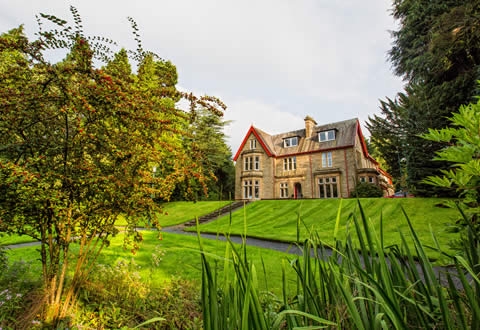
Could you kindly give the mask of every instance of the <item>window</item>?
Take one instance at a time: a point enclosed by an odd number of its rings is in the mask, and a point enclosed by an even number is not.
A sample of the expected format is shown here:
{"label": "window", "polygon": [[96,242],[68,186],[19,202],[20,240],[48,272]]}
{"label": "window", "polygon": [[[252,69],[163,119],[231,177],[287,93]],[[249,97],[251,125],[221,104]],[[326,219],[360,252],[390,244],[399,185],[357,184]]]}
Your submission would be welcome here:
{"label": "window", "polygon": [[330,152],[324,152],[326,153],[322,153],[322,167],[332,167],[332,153]]}
{"label": "window", "polygon": [[288,196],[288,183],[280,183],[280,198],[288,198],[289,194]]}
{"label": "window", "polygon": [[256,142],[258,142],[254,139],[253,139],[251,140],[250,141],[250,149],[256,149]]}
{"label": "window", "polygon": [[244,160],[244,170],[247,171],[252,169],[252,165],[251,163],[252,157],[245,157]]}
{"label": "window", "polygon": [[260,170],[260,156],[252,156],[248,157],[245,157],[244,160],[244,169],[245,171],[249,171],[256,170],[256,171]]}
{"label": "window", "polygon": [[367,182],[366,181],[366,177],[365,176],[361,176],[360,178],[360,182],[363,183]]}
{"label": "window", "polygon": [[292,170],[296,170],[296,157],[290,157],[288,158],[284,158],[283,164],[284,166],[284,170],[287,171]]}
{"label": "window", "polygon": [[254,197],[258,199],[259,197],[259,189],[260,191],[259,181],[257,180],[255,181],[254,190]]}
{"label": "window", "polygon": [[252,181],[254,180],[244,180],[243,185],[244,199],[260,198],[259,197],[259,195],[260,185],[258,180]]}
{"label": "window", "polygon": [[297,146],[298,144],[298,137],[291,137],[283,140],[284,144],[284,147],[288,147]]}
{"label": "window", "polygon": [[368,177],[369,182],[371,183],[375,183],[374,177],[370,177],[372,176]]}
{"label": "window", "polygon": [[335,140],[335,130],[331,130],[327,131],[319,132],[319,138],[320,142],[331,141],[331,140]]}
{"label": "window", "polygon": [[318,179],[319,195],[320,198],[335,198],[339,196],[338,182],[337,177],[323,177]]}

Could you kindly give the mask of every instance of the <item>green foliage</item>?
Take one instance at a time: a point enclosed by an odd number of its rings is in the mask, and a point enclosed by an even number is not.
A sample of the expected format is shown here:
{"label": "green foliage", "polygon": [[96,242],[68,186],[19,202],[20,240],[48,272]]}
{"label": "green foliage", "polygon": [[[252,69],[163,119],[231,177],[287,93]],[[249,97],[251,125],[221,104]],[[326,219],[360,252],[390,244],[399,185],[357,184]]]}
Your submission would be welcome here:
{"label": "green foliage", "polygon": [[191,187],[193,193],[187,194],[188,189],[185,182],[181,183],[177,186],[175,194],[173,198],[177,200],[193,199],[196,200],[229,200],[234,195],[235,171],[230,148],[226,143],[226,137],[223,130],[230,122],[222,120],[222,118],[212,113],[205,108],[200,108],[190,125],[192,133],[192,137],[187,142],[192,144],[192,149],[197,160],[201,163],[206,181],[206,195],[202,191],[204,187],[197,185],[197,187]]}
{"label": "green foliage", "polygon": [[[339,199],[321,200],[316,199],[308,200],[264,200],[250,203],[243,209],[212,222],[200,225],[200,231],[214,233],[229,233],[233,235],[242,235],[245,231],[244,218],[247,217],[247,236],[287,242],[301,242],[308,238],[311,232],[317,232],[323,242],[331,246],[335,243],[332,234],[335,230],[337,213],[340,208],[343,215],[355,212],[356,200],[352,198],[343,200]],[[389,221],[383,223],[385,245],[396,245],[401,244],[401,238],[398,231],[409,229],[400,210],[405,209],[412,221],[415,230],[420,237],[423,244],[427,246],[435,245],[430,232],[431,227],[437,228],[436,235],[440,241],[447,242],[459,238],[458,234],[450,232],[454,220],[458,218],[458,212],[454,209],[439,207],[445,199],[405,198],[370,198],[362,200],[366,215],[372,222],[376,230],[380,230],[380,215]],[[338,239],[344,239],[347,233],[346,229],[347,219],[343,218],[337,235]],[[432,250],[428,252],[431,258],[441,258],[440,254]],[[357,240],[353,237],[353,243],[358,244]],[[298,229],[297,220],[302,224]],[[297,228],[298,230],[299,241],[297,237]]]}
{"label": "green foliage", "polygon": [[192,329],[199,328],[200,310],[197,286],[188,281],[177,278],[173,278],[168,282],[155,286],[140,275],[138,266],[133,259],[129,261],[121,260],[114,265],[96,265],[88,280],[80,289],[79,302],[74,323],[76,327],[81,327],[119,329],[123,327],[132,328],[155,318],[159,321],[148,324],[148,329]]}
{"label": "green foliage", "polygon": [[159,224],[163,227],[171,226],[180,224],[208,214],[217,210],[229,204],[229,201],[209,201],[187,202],[170,202],[162,204],[163,213],[158,216]]}
{"label": "green foliage", "polygon": [[406,80],[405,91],[398,94],[396,98],[381,101],[381,115],[376,115],[369,119],[368,126],[374,141],[387,162],[398,184],[406,178],[405,185],[398,188],[407,189],[421,196],[448,195],[448,190],[428,185],[423,181],[427,176],[438,175],[450,165],[446,162],[431,161],[435,153],[444,147],[444,143],[420,138],[421,134],[427,133],[428,128],[439,129],[449,125],[447,118],[462,105],[469,103],[477,92],[476,80],[480,78],[478,69],[480,64],[480,34],[476,23],[480,17],[480,7],[477,0],[460,1],[441,1],[395,0],[393,4],[393,17],[399,21],[399,30],[392,32],[393,46],[389,54],[395,73]]}
{"label": "green foliage", "polygon": [[[480,229],[478,226],[478,220],[480,213],[480,100],[475,103],[460,107],[458,113],[454,113],[450,119],[451,123],[450,127],[435,130],[431,129],[422,137],[428,140],[447,143],[450,145],[439,151],[434,159],[436,160],[449,162],[451,165],[450,169],[442,171],[442,175],[436,176],[430,176],[424,180],[428,184],[454,190],[461,199],[458,203],[467,218],[467,222],[459,221],[461,227],[469,229],[472,225],[473,239],[480,243]],[[463,239],[468,240],[464,233]]]}
{"label": "green foliage", "polygon": [[0,274],[0,327],[5,328],[34,328],[36,324],[40,324],[40,320],[36,319],[36,313],[40,307],[41,301],[36,300],[37,292],[39,291],[41,283],[39,277],[33,277],[31,273],[38,273],[38,269],[34,266],[24,261],[9,262],[7,255],[4,250],[0,250],[0,268],[2,271]]}
{"label": "green foliage", "polygon": [[[321,238],[314,231],[303,243],[301,256],[290,258],[283,263],[283,273],[289,267],[295,271],[297,280],[292,282],[283,281],[284,288],[283,303],[271,323],[267,323],[265,317],[270,311],[257,304],[255,299],[261,294],[255,284],[255,265],[249,262],[242,246],[237,249],[231,245],[227,245],[224,258],[216,257],[224,262],[224,267],[234,267],[235,277],[225,278],[223,284],[219,285],[211,261],[213,257],[205,252],[200,256],[203,264],[202,287],[202,301],[204,317],[204,329],[230,328],[261,329],[307,329],[329,327],[345,329],[401,329],[424,328],[460,329],[477,328],[480,323],[480,310],[478,302],[480,296],[478,272],[474,268],[473,260],[448,256],[455,266],[453,271],[435,269],[417,235],[407,214],[403,212],[409,229],[400,232],[402,239],[401,245],[385,246],[383,225],[378,232],[368,221],[362,206],[358,201],[358,214],[350,213],[347,227],[348,233],[346,237],[335,241],[334,249],[327,251]],[[287,286],[295,286],[296,295],[292,297],[288,293]],[[340,226],[341,212],[337,212],[336,225]],[[351,240],[358,236],[359,246],[355,247]],[[465,272],[471,276],[472,282],[468,281]],[[471,255],[479,249],[469,249]],[[234,315],[243,315],[241,320]],[[204,250],[200,239],[200,250]],[[440,250],[438,243],[434,248]],[[409,249],[412,244],[415,250]]]}
{"label": "green foliage", "polygon": [[[178,92],[174,86],[177,81],[176,69],[171,63],[142,50],[140,42],[136,52],[121,51],[111,60],[110,39],[84,36],[81,19],[76,9],[71,7],[74,25],[53,16],[43,15],[39,19],[39,39],[31,42],[24,36],[22,26],[0,36],[0,166],[0,232],[28,235],[40,242],[40,255],[43,265],[42,272],[46,296],[45,317],[54,326],[64,319],[70,304],[74,304],[78,286],[85,280],[98,253],[118,231],[113,224],[121,213],[128,219],[127,231],[131,248],[137,248],[142,235],[134,229],[139,218],[157,215],[158,207],[155,198],[168,200],[177,184],[187,182],[187,189],[194,185],[205,186],[204,170],[192,151],[194,147],[185,145],[184,138],[190,136],[189,123],[200,105],[218,116],[225,107],[217,98],[207,96],[197,97],[189,93]],[[51,63],[43,56],[48,49],[60,49],[67,53],[65,59],[57,63]],[[176,108],[174,103],[183,97],[190,105],[189,112]],[[133,54],[139,71],[132,73],[127,54]],[[66,281],[69,262],[75,265],[72,281]],[[103,70],[94,66],[95,60],[108,60]],[[71,242],[78,242],[80,246],[77,254],[71,254]],[[154,165],[158,171],[152,173]]]}
{"label": "green foliage", "polygon": [[258,286],[257,271],[255,266],[248,261],[246,251],[246,246],[244,245],[238,250],[229,239],[226,249],[224,259],[219,257],[218,260],[224,260],[223,269],[223,281],[220,280],[215,268],[211,264],[202,243],[200,232],[198,232],[199,245],[201,250],[202,272],[202,284],[201,295],[203,314],[203,327],[206,329],[268,329],[269,327],[267,314],[264,312],[260,298],[261,297]]}
{"label": "green foliage", "polygon": [[374,184],[366,182],[359,182],[351,193],[351,196],[353,196],[357,198],[366,198],[383,197],[383,193],[382,189],[378,186]]}
{"label": "green foliage", "polygon": [[[199,258],[198,241],[194,235],[175,234],[164,232],[160,241],[158,231],[144,231],[140,249],[133,255],[122,247],[123,233],[113,238],[110,246],[103,249],[98,259],[99,267],[95,266],[95,270],[105,270],[105,273],[92,272],[89,281],[82,286],[77,306],[70,309],[68,322],[64,323],[64,327],[74,328],[77,323],[79,327],[98,328],[92,325],[101,322],[96,318],[126,320],[131,320],[134,314],[144,320],[162,316],[166,320],[143,326],[139,326],[143,321],[139,321],[130,327],[137,326],[141,328],[182,328],[179,324],[184,324],[184,329],[200,329],[201,313],[199,309],[199,296],[201,272],[201,262]],[[273,294],[281,294],[281,273],[275,271],[286,253],[248,245],[247,253],[251,262],[264,265],[266,272],[259,271],[257,275],[259,288],[262,292],[260,299],[261,304],[270,311],[270,319],[278,312],[278,303]],[[25,260],[22,264],[29,265],[29,271],[24,274],[36,280],[40,275],[40,264],[36,251],[37,246],[8,250],[11,261]],[[123,310],[121,298],[133,299],[137,288],[147,288],[149,293],[143,303],[140,299],[134,303],[140,308],[137,315],[129,305]],[[218,254],[224,251],[226,243],[220,239],[216,240],[204,240],[204,247],[208,254]],[[29,314],[36,306],[41,306],[43,302],[36,300],[34,306],[21,305],[23,310]],[[101,310],[97,310],[84,300],[85,294],[91,301],[93,306],[105,306]],[[109,294],[108,289],[118,293],[119,298]],[[132,288],[126,288],[127,283],[131,283]],[[101,288],[101,292],[93,291]],[[79,248],[74,245],[72,249]],[[114,302],[114,306],[108,302]],[[123,261],[120,266],[119,261]],[[286,275],[290,278],[290,273]]]}

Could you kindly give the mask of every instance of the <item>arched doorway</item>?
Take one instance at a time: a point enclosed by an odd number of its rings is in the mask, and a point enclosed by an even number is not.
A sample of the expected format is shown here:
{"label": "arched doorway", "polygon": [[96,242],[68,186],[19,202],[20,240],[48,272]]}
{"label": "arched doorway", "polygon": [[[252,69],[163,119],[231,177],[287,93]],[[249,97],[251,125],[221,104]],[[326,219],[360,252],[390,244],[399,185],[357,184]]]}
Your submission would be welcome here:
{"label": "arched doorway", "polygon": [[302,198],[303,197],[302,193],[302,189],[301,184],[297,182],[296,184],[295,182],[294,189],[294,199]]}

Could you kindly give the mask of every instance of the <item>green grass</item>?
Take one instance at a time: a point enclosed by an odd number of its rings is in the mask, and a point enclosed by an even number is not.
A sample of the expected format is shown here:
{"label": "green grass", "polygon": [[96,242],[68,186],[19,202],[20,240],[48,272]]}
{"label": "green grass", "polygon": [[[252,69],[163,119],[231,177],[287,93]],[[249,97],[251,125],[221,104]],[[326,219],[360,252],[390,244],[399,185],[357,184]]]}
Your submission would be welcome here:
{"label": "green grass", "polygon": [[26,243],[34,241],[30,236],[24,235],[9,235],[2,233],[0,233],[0,246],[3,246],[17,244]]}
{"label": "green grass", "polygon": [[[352,215],[351,228],[346,233],[345,239],[337,240],[332,254],[323,254],[323,243],[314,232],[305,242],[302,257],[291,261],[288,266],[297,273],[295,296],[286,291],[283,295],[283,303],[272,315],[260,301],[255,279],[257,273],[253,266],[244,262],[245,254],[239,249],[231,248],[229,263],[234,265],[236,276],[221,284],[217,282],[218,275],[207,260],[203,260],[202,299],[204,326],[209,329],[318,329],[328,327],[343,329],[477,329],[480,325],[480,288],[477,268],[479,263],[479,236],[475,226],[467,226],[468,238],[462,245],[465,258],[459,255],[449,259],[454,266],[455,272],[441,272],[441,277],[449,283],[440,286],[432,263],[429,259],[408,215],[404,215],[409,239],[402,231],[401,238],[402,243],[391,249],[381,249],[384,233],[381,225],[379,230],[366,217],[366,211],[360,203],[358,214]],[[341,218],[338,214],[335,223],[340,224]],[[456,285],[453,281],[457,275],[460,280]],[[467,280],[467,271],[473,279]],[[468,223],[467,217],[462,220]]]}
{"label": "green grass", "polygon": [[[157,216],[161,227],[165,227],[177,225],[202,216],[206,215],[231,203],[230,201],[203,201],[191,202],[180,201],[176,202],[168,202],[161,204],[162,209],[162,213],[158,213]],[[124,226],[128,223],[122,216],[117,220],[116,225],[120,226]]]}
{"label": "green grass", "polygon": [[[245,209],[240,209],[234,212],[230,224],[230,216],[226,216],[214,221],[200,226],[201,232],[241,234],[245,233],[244,222],[244,216],[247,220],[246,232],[248,236],[288,242],[295,242],[297,238],[297,220],[301,223],[299,235],[300,241],[306,239],[311,231],[316,231],[323,242],[327,244],[333,244],[333,236],[336,217],[340,203],[340,199],[322,200],[272,200],[258,201],[248,204]],[[381,213],[384,221],[385,246],[399,244],[400,240],[399,231],[409,236],[408,227],[401,209],[403,207],[411,220],[414,228],[425,246],[434,246],[431,234],[432,229],[444,249],[448,250],[448,243],[458,236],[446,230],[459,216],[458,211],[453,209],[437,207],[444,199],[406,198],[408,199],[365,198],[360,200],[368,218],[373,224],[377,231]],[[209,213],[223,206],[228,205],[228,200],[219,202],[172,202],[163,204],[164,213],[158,216],[162,227],[173,226]],[[341,219],[338,238],[343,239],[346,233],[346,226],[350,213],[356,211],[356,199],[346,199],[342,201]],[[2,236],[0,240],[0,245],[14,244],[29,241],[27,236]],[[116,223],[121,226],[127,224],[123,218]],[[438,258],[439,254],[433,252],[429,255],[433,258]],[[193,226],[190,230],[195,230]]]}
{"label": "green grass", "polygon": [[[123,248],[123,235],[119,235],[112,240],[109,247],[104,248],[97,261],[100,264],[114,265],[121,260],[134,261],[142,278],[160,286],[166,281],[170,281],[174,277],[178,277],[196,282],[200,285],[201,274],[202,268],[198,240],[196,236],[179,234],[163,233],[160,240],[158,231],[142,231],[143,240],[139,250],[134,254],[129,250]],[[267,288],[277,294],[281,294],[281,270],[280,266],[285,256],[292,256],[285,253],[257,247],[247,246],[248,259],[259,267],[264,262],[267,273],[267,277],[263,275],[263,270],[258,269],[258,277],[260,288]],[[39,258],[38,246],[32,246],[7,250],[8,256],[11,262],[22,260],[33,265],[38,277],[41,270]],[[223,267],[223,260],[226,243],[220,240],[202,239],[204,247],[213,260],[219,260],[219,267]],[[159,249],[163,255],[159,266],[154,266],[152,260],[152,254],[158,254]],[[76,249],[77,245],[72,245],[72,252]],[[290,274],[293,280],[293,270]]]}
{"label": "green grass", "polygon": [[[199,226],[202,232],[240,234],[245,233],[244,216],[247,220],[246,236],[289,242],[297,242],[297,220],[301,223],[299,235],[300,242],[309,237],[309,232],[316,231],[323,242],[330,245],[334,243],[333,236],[335,225],[335,221],[340,204],[340,199],[322,200],[270,200],[258,201],[248,204],[246,208],[233,213],[231,221],[228,215],[215,221]],[[457,210],[435,206],[443,201],[442,199],[428,198],[408,198],[400,199],[372,198],[359,199],[368,219],[374,226],[375,230],[379,230],[380,215],[383,216],[385,246],[400,244],[401,241],[399,231],[408,236],[408,225],[401,210],[402,206],[409,217],[418,236],[425,246],[433,246],[434,242],[431,236],[432,231],[445,249],[449,242],[457,236],[446,229],[460,216]],[[341,220],[338,235],[338,239],[344,239],[346,235],[349,216],[352,212],[358,212],[357,199],[346,199],[342,201]],[[439,257],[434,252],[431,257]]]}
{"label": "green grass", "polygon": [[[162,209],[163,213],[158,213],[157,215],[161,226],[165,227],[177,225],[204,215],[208,214],[229,204],[229,201],[201,201],[197,202],[167,202],[162,204]],[[0,237],[0,246],[30,242],[34,241],[31,237],[24,235],[4,235]],[[126,226],[127,222],[124,217],[120,216],[116,223],[118,227]],[[138,226],[143,226],[146,224],[141,219]]]}

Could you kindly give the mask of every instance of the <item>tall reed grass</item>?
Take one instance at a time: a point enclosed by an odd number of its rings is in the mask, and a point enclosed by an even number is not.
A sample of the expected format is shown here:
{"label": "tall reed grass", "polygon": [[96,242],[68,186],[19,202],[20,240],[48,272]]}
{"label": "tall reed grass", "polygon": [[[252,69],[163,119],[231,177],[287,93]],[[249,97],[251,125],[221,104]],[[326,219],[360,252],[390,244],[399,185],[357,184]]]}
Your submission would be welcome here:
{"label": "tall reed grass", "polygon": [[[473,226],[469,228],[467,237],[464,241],[462,254],[449,256],[452,266],[441,268],[434,266],[413,228],[408,216],[404,213],[409,229],[408,233],[401,233],[401,244],[393,246],[383,246],[383,220],[380,215],[381,228],[377,233],[365,215],[362,205],[358,202],[358,211],[348,215],[347,234],[344,240],[337,240],[341,215],[337,214],[333,246],[326,247],[316,232],[311,232],[309,238],[300,244],[303,254],[286,259],[283,265],[283,293],[281,297],[274,297],[270,294],[266,295],[259,289],[256,265],[249,262],[245,242],[238,248],[229,240],[223,257],[209,254],[203,249],[200,232],[198,232],[203,271],[202,286],[203,321],[205,329],[315,329],[326,328],[337,329],[480,329],[480,264],[479,237]],[[288,288],[286,272],[288,267],[292,267],[297,277],[293,296]],[[272,313],[271,306],[261,297],[268,297],[279,306]],[[413,241],[414,251],[408,248],[408,240]],[[441,251],[441,247],[438,243],[433,248]],[[353,237],[359,243],[354,246]],[[301,221],[297,221],[297,226],[301,226]]]}

